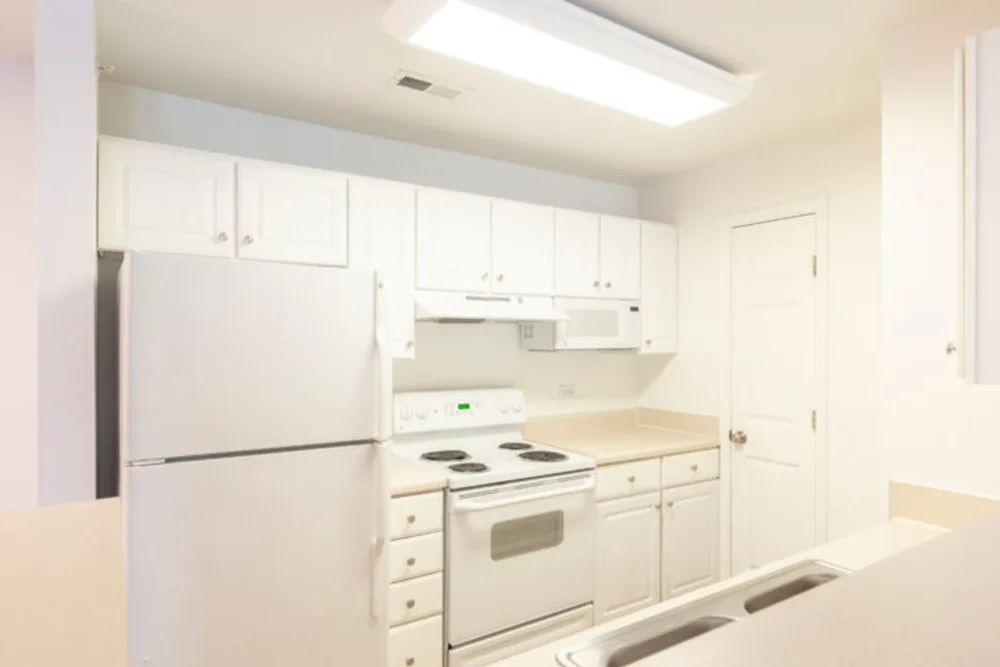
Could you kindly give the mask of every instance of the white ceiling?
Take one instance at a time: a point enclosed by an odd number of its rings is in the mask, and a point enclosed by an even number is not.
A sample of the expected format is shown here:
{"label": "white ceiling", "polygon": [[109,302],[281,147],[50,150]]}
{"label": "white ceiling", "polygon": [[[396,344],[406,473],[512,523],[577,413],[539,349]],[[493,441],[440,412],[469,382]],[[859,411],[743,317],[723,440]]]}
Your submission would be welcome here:
{"label": "white ceiling", "polygon": [[24,61],[33,59],[33,38],[34,4],[33,0],[0,0],[0,60],[15,60]]}
{"label": "white ceiling", "polygon": [[[100,62],[116,66],[114,80],[230,105],[432,146],[622,182],[641,181],[759,145],[814,134],[878,112],[880,92],[879,37],[887,27],[947,5],[945,0],[573,0],[582,5],[739,74],[758,76],[754,94],[740,105],[673,130],[593,105],[465,63],[403,45],[384,34],[379,20],[390,0],[97,0]],[[473,91],[451,101],[386,85],[400,68]]]}

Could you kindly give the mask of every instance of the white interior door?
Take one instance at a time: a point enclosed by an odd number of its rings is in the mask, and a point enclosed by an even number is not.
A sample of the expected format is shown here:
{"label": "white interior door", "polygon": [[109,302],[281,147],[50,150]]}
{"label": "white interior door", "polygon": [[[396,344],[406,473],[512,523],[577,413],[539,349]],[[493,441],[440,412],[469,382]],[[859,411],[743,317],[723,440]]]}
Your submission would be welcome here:
{"label": "white interior door", "polygon": [[606,216],[601,218],[600,230],[601,286],[601,296],[608,298],[625,299],[638,299],[640,295],[641,222],[634,220]]}
{"label": "white interior door", "polygon": [[346,175],[286,165],[241,160],[238,167],[239,219],[238,257],[245,258],[336,266],[346,266],[348,257],[347,211],[348,196]]}
{"label": "white interior door", "polygon": [[816,437],[813,427],[813,410],[817,408],[818,387],[816,282],[812,269],[816,243],[816,216],[810,215],[732,229],[731,316],[731,427],[736,436],[732,449],[732,574],[737,574],[814,546],[817,539],[817,476]]}
{"label": "white interior door", "polygon": [[430,189],[419,189],[417,195],[417,289],[468,292],[490,292],[491,235],[491,200],[485,197]]}
{"label": "white interior door", "polygon": [[124,488],[128,586],[129,666],[272,667],[276,665],[385,667],[388,639],[385,597],[389,586],[385,554],[371,549],[376,514],[377,494],[375,446],[356,445],[201,460],[127,469]]}
{"label": "white interior door", "polygon": [[594,214],[564,210],[555,210],[555,292],[557,296],[570,297],[593,298],[601,296],[600,267],[600,217]]}
{"label": "white interior door", "polygon": [[554,237],[554,212],[552,208],[502,200],[494,200],[492,216],[492,289],[494,293],[552,296],[553,291]]}

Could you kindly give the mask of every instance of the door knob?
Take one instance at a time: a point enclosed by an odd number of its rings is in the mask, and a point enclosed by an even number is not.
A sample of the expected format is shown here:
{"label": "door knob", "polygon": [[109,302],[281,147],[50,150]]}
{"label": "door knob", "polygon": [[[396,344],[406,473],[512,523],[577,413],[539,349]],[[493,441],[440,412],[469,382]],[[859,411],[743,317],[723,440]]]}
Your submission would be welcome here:
{"label": "door knob", "polygon": [[747,443],[748,437],[746,433],[742,431],[737,431],[731,434],[730,439],[733,444],[739,445],[743,445]]}
{"label": "door knob", "polygon": [[254,237],[251,235],[245,235],[243,239],[243,243],[246,245],[250,245],[254,243]]}

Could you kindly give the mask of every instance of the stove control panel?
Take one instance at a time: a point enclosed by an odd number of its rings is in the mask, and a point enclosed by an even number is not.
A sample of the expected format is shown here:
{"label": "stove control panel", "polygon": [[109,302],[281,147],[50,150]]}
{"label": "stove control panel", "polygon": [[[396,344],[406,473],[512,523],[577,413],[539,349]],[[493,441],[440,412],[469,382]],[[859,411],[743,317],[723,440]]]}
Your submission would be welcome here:
{"label": "stove control panel", "polygon": [[394,432],[398,434],[456,430],[520,424],[526,420],[526,413],[523,394],[519,389],[476,389],[464,390],[398,393],[394,397]]}

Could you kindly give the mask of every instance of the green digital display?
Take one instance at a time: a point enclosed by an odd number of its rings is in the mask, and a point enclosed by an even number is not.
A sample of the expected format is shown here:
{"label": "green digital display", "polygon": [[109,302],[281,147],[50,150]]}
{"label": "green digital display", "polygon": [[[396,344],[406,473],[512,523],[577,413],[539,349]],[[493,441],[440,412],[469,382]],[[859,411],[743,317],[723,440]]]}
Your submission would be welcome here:
{"label": "green digital display", "polygon": [[457,405],[457,409],[461,411],[462,410],[469,410],[470,408],[470,404],[468,403],[461,403]]}

